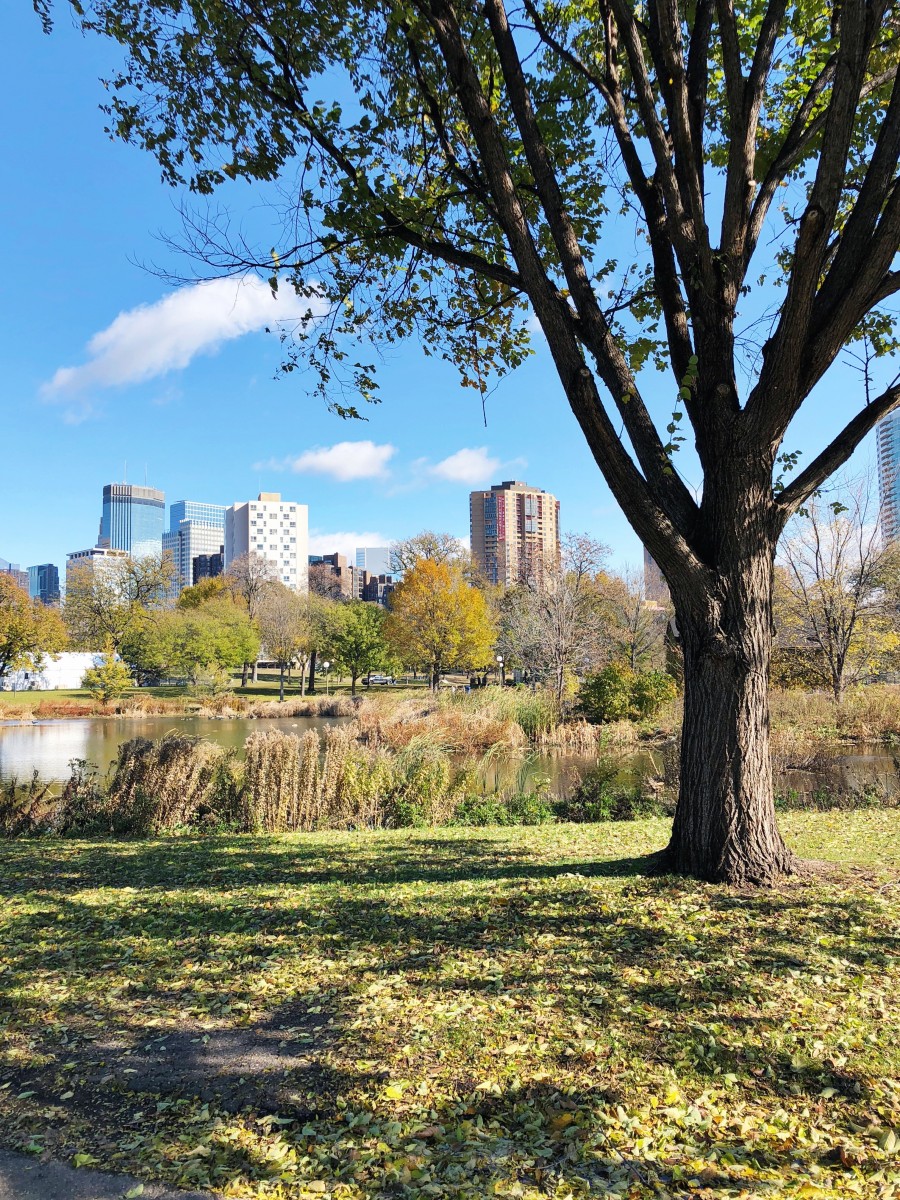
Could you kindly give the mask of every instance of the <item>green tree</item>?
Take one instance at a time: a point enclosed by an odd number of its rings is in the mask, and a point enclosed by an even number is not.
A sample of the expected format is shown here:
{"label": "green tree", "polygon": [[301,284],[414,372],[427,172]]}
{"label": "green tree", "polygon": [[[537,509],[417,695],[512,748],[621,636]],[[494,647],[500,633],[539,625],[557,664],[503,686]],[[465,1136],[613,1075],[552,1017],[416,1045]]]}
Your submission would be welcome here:
{"label": "green tree", "polygon": [[45,656],[60,653],[67,645],[67,632],[58,611],[30,598],[28,592],[19,586],[8,573],[0,573],[0,680],[10,673],[26,666],[39,668]]}
{"label": "green tree", "polygon": [[390,657],[384,634],[386,613],[381,605],[359,601],[353,601],[342,606],[330,638],[330,647],[336,666],[351,677],[351,694],[355,695],[358,678],[371,672],[387,669]]}
{"label": "green tree", "polygon": [[126,638],[134,634],[137,628],[146,621],[149,610],[164,604],[176,572],[169,556],[159,555],[136,559],[126,557],[109,559],[77,566],[69,572],[63,613],[73,642],[81,648],[90,650],[109,642],[117,653]]}
{"label": "green tree", "polygon": [[[886,303],[898,290],[900,119],[895,6],[879,0],[787,5],[784,0],[560,4],[524,0],[512,19],[503,1],[405,0],[299,5],[293,0],[70,0],[79,25],[117,40],[126,58],[105,92],[114,133],[155,153],[166,179],[208,196],[229,179],[282,183],[286,243],[228,247],[224,223],[192,221],[190,248],[219,273],[257,268],[277,287],[293,286],[309,305],[286,366],[311,362],[338,413],[357,417],[358,407],[343,400],[349,381],[369,400],[376,385],[368,347],[407,336],[458,364],[463,383],[487,394],[491,376],[516,368],[528,352],[531,314],[543,331],[564,396],[612,493],[670,584],[683,653],[685,686],[680,795],[666,865],[713,880],[769,881],[792,867],[774,816],[766,682],[771,650],[771,593],[775,546],[787,521],[900,398],[900,383],[876,369],[841,431],[783,486],[797,455],[785,441],[789,428],[848,343],[865,336],[881,360],[896,344]],[[671,415],[656,423],[645,397],[661,389],[645,377],[653,365],[669,372]],[[696,453],[696,491],[684,482],[676,452],[686,441]],[[52,0],[34,0],[48,25]]]}
{"label": "green tree", "polygon": [[121,656],[138,678],[144,680],[161,677],[185,678],[195,687],[208,678],[218,678],[224,673],[234,671],[258,654],[260,641],[257,629],[243,610],[226,595],[194,607],[178,608],[148,614],[144,620],[130,629],[120,648]]}
{"label": "green tree", "polygon": [[118,659],[110,643],[108,642],[100,663],[87,670],[82,680],[82,687],[88,690],[94,699],[106,703],[125,694],[133,685],[132,675],[127,666]]}

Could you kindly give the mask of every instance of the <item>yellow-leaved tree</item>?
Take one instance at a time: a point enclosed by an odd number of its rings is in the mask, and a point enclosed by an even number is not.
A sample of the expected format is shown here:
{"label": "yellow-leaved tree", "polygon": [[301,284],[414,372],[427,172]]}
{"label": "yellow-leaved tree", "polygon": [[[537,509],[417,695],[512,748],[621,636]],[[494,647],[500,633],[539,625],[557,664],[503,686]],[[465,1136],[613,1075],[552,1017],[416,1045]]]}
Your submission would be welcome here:
{"label": "yellow-leaved tree", "polygon": [[483,668],[491,662],[496,633],[493,618],[484,594],[467,582],[460,565],[423,558],[417,561],[391,595],[389,615],[385,625],[385,637],[393,652],[407,665],[428,666],[432,690],[438,687],[441,673],[449,669]]}

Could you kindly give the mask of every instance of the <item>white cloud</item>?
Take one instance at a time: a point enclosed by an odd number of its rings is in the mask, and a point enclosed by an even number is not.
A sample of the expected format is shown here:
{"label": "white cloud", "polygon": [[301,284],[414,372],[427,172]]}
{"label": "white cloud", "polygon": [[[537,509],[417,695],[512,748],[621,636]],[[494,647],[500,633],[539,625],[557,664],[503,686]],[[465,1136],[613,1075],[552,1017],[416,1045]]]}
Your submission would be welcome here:
{"label": "white cloud", "polygon": [[487,447],[463,448],[429,468],[429,474],[448,481],[473,485],[484,482],[488,482],[490,478],[501,466],[501,460],[489,455]]}
{"label": "white cloud", "polygon": [[386,478],[389,474],[388,463],[396,452],[396,447],[390,444],[379,445],[369,440],[339,442],[329,447],[317,447],[304,452],[297,457],[255,465],[254,469],[288,469],[296,473],[311,473],[327,475],[340,482],[345,482],[370,478]]}
{"label": "white cloud", "polygon": [[379,532],[366,531],[362,532],[344,531],[331,533],[312,531],[309,538],[309,554],[329,554],[337,552],[346,556],[352,564],[355,560],[356,547],[366,547],[389,546],[392,541]]}
{"label": "white cloud", "polygon": [[158,301],[120,313],[108,327],[93,336],[87,346],[89,360],[80,366],[59,368],[42,390],[49,399],[62,399],[89,390],[140,383],[188,366],[196,355],[213,353],[225,342],[272,325],[301,320],[311,309],[316,316],[325,313],[325,302],[303,300],[290,288],[281,289],[274,298],[269,285],[254,276],[242,280],[230,279],[203,281],[173,292]]}

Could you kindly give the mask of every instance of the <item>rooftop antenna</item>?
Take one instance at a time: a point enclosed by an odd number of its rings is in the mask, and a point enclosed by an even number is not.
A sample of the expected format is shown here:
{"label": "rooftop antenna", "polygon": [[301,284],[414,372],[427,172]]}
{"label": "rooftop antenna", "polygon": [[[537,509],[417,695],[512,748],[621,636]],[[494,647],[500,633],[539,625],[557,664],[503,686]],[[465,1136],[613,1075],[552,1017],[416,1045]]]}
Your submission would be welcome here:
{"label": "rooftop antenna", "polygon": [[123,482],[127,482],[127,458],[124,463],[124,469]]}
{"label": "rooftop antenna", "polygon": [[147,476],[148,472],[147,468],[147,464],[145,462],[145,488],[147,485]]}

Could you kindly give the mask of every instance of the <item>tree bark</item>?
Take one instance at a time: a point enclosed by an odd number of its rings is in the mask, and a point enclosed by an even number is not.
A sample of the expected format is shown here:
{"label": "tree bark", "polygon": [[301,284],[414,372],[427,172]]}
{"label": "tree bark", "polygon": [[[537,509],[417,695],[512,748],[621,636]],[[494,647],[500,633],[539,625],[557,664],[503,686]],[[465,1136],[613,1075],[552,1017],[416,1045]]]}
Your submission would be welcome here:
{"label": "tree bark", "polygon": [[258,661],[255,661],[252,665],[252,681],[254,684],[258,682]]}
{"label": "tree bark", "polygon": [[[794,859],[778,832],[775,816],[770,750],[768,680],[772,639],[771,604],[775,538],[753,537],[748,529],[735,529],[744,518],[737,512],[730,561],[720,573],[715,589],[704,598],[673,592],[679,634],[684,656],[684,715],[682,728],[680,789],[672,835],[664,860],[673,870],[711,881],[738,884],[766,884],[791,871]],[[755,518],[752,514],[744,526],[756,524]]]}
{"label": "tree bark", "polygon": [[284,700],[285,666],[283,662],[280,665],[279,694],[279,699],[282,703]]}
{"label": "tree bark", "polygon": [[356,695],[357,681],[357,675],[354,670],[351,674],[351,695],[354,696]]}
{"label": "tree bark", "polygon": [[315,680],[317,660],[317,653],[314,649],[311,653],[309,663],[309,676],[308,693],[311,695],[315,694]]}
{"label": "tree bark", "polygon": [[244,662],[242,668],[241,688],[246,688],[247,684],[248,677],[249,665],[247,662]]}

